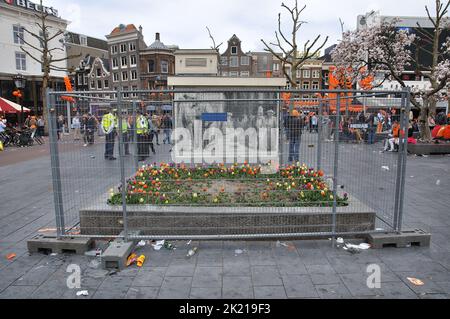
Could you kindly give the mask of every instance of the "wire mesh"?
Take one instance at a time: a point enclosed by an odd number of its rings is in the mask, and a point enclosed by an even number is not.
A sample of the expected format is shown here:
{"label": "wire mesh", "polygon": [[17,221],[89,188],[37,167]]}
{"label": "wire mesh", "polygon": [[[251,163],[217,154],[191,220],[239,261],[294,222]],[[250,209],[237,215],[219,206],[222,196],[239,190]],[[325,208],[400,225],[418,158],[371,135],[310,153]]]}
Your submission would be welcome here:
{"label": "wire mesh", "polygon": [[[190,90],[122,92],[50,92],[50,137],[57,223],[60,234],[73,236],[75,232],[66,232],[74,226],[80,226],[80,236],[143,238],[219,238],[320,237],[400,229],[403,192],[402,176],[406,158],[404,133],[407,129],[407,92],[309,91],[299,90]],[[60,97],[71,96],[77,99],[76,109]]]}

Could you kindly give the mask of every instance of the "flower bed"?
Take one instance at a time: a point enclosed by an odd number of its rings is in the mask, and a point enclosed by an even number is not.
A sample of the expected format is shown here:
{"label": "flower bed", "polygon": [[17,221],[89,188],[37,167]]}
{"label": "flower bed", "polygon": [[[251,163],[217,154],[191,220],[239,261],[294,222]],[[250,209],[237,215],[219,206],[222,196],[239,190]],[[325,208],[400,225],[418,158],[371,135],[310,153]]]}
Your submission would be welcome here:
{"label": "flower bed", "polygon": [[[267,173],[266,166],[252,166],[248,164],[240,165],[235,164],[230,167],[221,164],[211,167],[200,166],[193,168],[184,165],[162,164],[160,166],[152,165],[141,168],[134,177],[127,181],[127,204],[136,205],[201,206],[215,206],[226,207],[235,206],[258,207],[333,207],[334,200],[333,193],[324,179],[324,173],[300,164],[293,165],[282,168],[276,173]],[[121,186],[118,193],[111,192],[108,201],[108,205],[118,205],[122,204]],[[348,206],[348,195],[344,193],[344,197],[335,198],[338,206]]]}

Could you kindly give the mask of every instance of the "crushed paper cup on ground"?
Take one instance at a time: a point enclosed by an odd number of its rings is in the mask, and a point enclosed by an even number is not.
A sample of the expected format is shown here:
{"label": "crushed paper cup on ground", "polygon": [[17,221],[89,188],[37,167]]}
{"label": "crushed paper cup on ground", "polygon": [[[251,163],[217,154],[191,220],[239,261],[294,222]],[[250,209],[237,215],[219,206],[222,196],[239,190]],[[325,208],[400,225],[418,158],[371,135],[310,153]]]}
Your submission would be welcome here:
{"label": "crushed paper cup on ground", "polygon": [[423,286],[424,284],[424,282],[419,279],[415,278],[411,278],[409,277],[406,279],[416,286]]}
{"label": "crushed paper cup on ground", "polygon": [[15,258],[16,256],[16,254],[15,253],[11,253],[9,254],[5,257],[9,260],[11,260]]}
{"label": "crushed paper cup on ground", "polygon": [[89,294],[87,290],[82,290],[84,291],[79,291],[75,294],[78,296],[88,296]]}
{"label": "crushed paper cup on ground", "polygon": [[152,245],[154,249],[154,250],[158,251],[162,249],[161,248],[164,246],[165,240],[161,240],[163,241],[157,241],[156,244],[152,244]]}

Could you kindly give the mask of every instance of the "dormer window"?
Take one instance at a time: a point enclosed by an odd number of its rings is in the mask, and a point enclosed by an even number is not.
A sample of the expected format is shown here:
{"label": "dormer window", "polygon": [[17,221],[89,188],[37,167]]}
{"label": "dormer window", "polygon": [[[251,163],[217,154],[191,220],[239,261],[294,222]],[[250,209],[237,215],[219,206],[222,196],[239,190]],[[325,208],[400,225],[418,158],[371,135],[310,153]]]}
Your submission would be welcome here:
{"label": "dormer window", "polygon": [[238,50],[237,46],[232,46],[231,49],[231,54],[236,55],[238,54]]}

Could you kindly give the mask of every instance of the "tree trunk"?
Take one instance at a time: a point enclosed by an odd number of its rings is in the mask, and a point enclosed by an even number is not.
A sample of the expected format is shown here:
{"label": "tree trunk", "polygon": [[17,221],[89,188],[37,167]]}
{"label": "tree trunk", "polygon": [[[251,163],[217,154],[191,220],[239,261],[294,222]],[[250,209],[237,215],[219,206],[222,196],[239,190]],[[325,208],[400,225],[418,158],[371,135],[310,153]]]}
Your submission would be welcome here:
{"label": "tree trunk", "polygon": [[423,104],[420,110],[419,121],[420,133],[421,135],[420,140],[424,142],[431,142],[432,139],[431,132],[430,128],[428,124],[429,108],[429,99],[426,97],[424,97],[423,102]]}
{"label": "tree trunk", "polygon": [[44,131],[44,135],[48,135],[49,133],[49,120],[48,115],[47,98],[46,91],[47,93],[48,83],[48,76],[46,75],[45,74],[43,78],[42,91],[42,96],[43,106],[42,111],[43,109],[43,115],[45,123]]}

